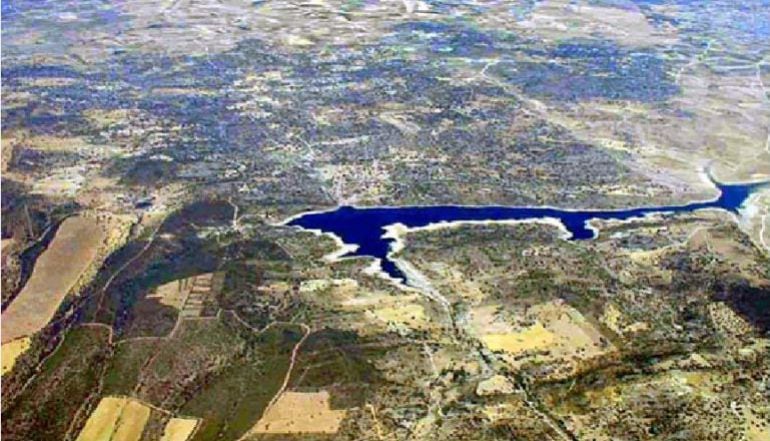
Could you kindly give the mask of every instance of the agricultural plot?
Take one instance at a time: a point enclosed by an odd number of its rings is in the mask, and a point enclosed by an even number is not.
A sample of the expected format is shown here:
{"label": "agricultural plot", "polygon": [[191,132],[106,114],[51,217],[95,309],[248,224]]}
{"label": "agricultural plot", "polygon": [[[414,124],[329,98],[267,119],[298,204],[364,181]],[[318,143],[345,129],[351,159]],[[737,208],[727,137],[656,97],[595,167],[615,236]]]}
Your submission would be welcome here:
{"label": "agricultural plot", "polygon": [[192,278],[189,294],[182,305],[180,313],[180,319],[203,316],[206,312],[207,306],[211,304],[217,292],[221,289],[222,275],[213,273],[207,273]]}
{"label": "agricultural plot", "polygon": [[160,441],[186,441],[191,438],[199,423],[199,420],[187,418],[170,418],[165,427]]}
{"label": "agricultural plot", "polygon": [[148,299],[156,300],[161,304],[165,306],[170,306],[178,310],[181,310],[190,292],[194,278],[186,278],[172,281],[157,287],[155,291],[147,295]]}
{"label": "agricultural plot", "polygon": [[30,346],[32,340],[28,337],[21,337],[9,342],[2,344],[2,374],[4,375],[12,369],[17,358],[26,351]]}
{"label": "agricultural plot", "polygon": [[100,402],[87,421],[85,426],[78,436],[77,441],[139,441],[142,435],[145,426],[150,416],[151,408],[138,401],[130,398],[120,397],[105,397]]}
{"label": "agricultural plot", "polygon": [[2,314],[2,339],[3,343],[34,334],[45,327],[57,311],[62,301],[95,258],[105,236],[103,231],[92,218],[81,216],[67,218],[61,225],[48,249],[38,258],[33,272],[29,280],[17,297]]}
{"label": "agricultural plot", "polygon": [[318,392],[284,392],[273,405],[266,410],[265,414],[251,430],[250,434],[270,433],[275,434],[294,434],[311,433],[334,434],[339,430],[340,424],[346,415],[346,410],[330,410],[329,394],[326,390]]}
{"label": "agricultural plot", "polygon": [[[519,331],[514,332],[481,334],[480,339],[489,350],[498,352],[513,366],[518,368],[527,363],[547,364],[554,367],[559,366],[558,370],[549,374],[552,378],[559,376],[569,376],[577,369],[581,361],[607,355],[616,349],[579,311],[559,301],[536,305],[522,318],[524,322],[533,322],[535,323]],[[474,324],[480,332],[496,325],[485,320]]]}
{"label": "agricultural plot", "polygon": [[205,273],[196,276],[172,281],[158,287],[151,293],[147,295],[146,299],[158,301],[162,305],[172,307],[178,311],[180,319],[201,317],[207,307],[211,305],[221,285],[222,276],[214,273]]}
{"label": "agricultural plot", "polygon": [[217,273],[205,273],[199,275],[175,280],[165,283],[150,291],[145,297],[140,299],[134,304],[131,312],[132,318],[126,329],[126,337],[152,336],[163,337],[177,329],[183,320],[214,316],[218,310],[216,296],[221,288],[222,275]]}
{"label": "agricultural plot", "polygon": [[310,279],[302,282],[299,291],[304,301],[317,305],[321,308],[333,310],[343,314],[358,316],[359,320],[346,320],[335,325],[344,328],[348,328],[362,335],[368,335],[390,331],[407,334],[434,329],[438,327],[437,323],[432,322],[431,311],[423,305],[424,299],[417,293],[401,293],[394,295],[385,290],[362,286],[355,279]]}
{"label": "agricultural plot", "polygon": [[120,267],[122,261],[126,266],[109,286],[99,307],[89,310],[93,320],[112,324],[121,337],[166,336],[176,325],[178,317],[185,314],[211,316],[216,314],[216,303],[213,289],[217,289],[217,277],[203,275],[203,279],[212,278],[210,286],[206,282],[195,288],[197,294],[193,298],[188,312],[177,309],[182,297],[186,296],[189,286],[177,287],[177,294],[169,292],[174,290],[173,285],[164,286],[176,281],[210,273],[216,269],[226,253],[239,251],[220,246],[213,237],[232,215],[232,208],[223,203],[207,201],[189,205],[166,216],[161,223],[145,230],[151,237],[142,237],[125,247],[116,258],[115,267]]}

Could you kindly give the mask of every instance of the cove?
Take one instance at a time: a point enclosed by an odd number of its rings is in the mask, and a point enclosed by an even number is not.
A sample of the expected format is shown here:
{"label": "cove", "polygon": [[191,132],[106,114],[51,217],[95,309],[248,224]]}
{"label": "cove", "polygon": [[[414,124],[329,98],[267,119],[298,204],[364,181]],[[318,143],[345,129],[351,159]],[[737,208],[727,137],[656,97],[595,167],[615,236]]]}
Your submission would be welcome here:
{"label": "cove", "polygon": [[364,207],[344,206],[328,211],[301,214],[286,221],[286,225],[333,234],[346,244],[354,246],[355,250],[349,252],[341,257],[368,256],[378,259],[382,270],[393,278],[406,282],[404,274],[388,256],[393,239],[384,237],[386,226],[400,223],[409,228],[417,228],[444,222],[483,221],[515,221],[553,219],[561,223],[570,234],[569,240],[585,240],[594,238],[597,232],[587,224],[592,220],[625,220],[644,217],[651,214],[689,212],[705,209],[720,209],[736,213],[753,192],[769,182],[742,184],[715,184],[720,193],[716,199],[679,205],[646,207],[612,210],[577,210],[548,207],[482,206],[413,206],[391,207]]}

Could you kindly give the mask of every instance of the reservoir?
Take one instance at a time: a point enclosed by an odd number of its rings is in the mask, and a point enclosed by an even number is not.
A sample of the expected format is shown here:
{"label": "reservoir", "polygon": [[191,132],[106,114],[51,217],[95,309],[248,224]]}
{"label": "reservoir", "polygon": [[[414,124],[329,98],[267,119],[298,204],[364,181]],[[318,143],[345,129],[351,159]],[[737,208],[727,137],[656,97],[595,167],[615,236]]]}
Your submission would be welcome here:
{"label": "reservoir", "polygon": [[569,240],[586,240],[594,238],[597,233],[587,224],[592,220],[625,220],[644,217],[651,214],[689,212],[704,209],[720,209],[735,213],[756,189],[769,183],[723,184],[715,183],[720,193],[717,199],[680,205],[645,207],[613,210],[576,210],[547,207],[481,206],[435,206],[363,207],[344,206],[328,211],[302,214],[288,220],[286,225],[333,234],[345,243],[356,248],[341,257],[368,256],[378,259],[382,270],[393,278],[406,281],[404,275],[388,256],[393,239],[384,237],[386,227],[399,223],[409,228],[417,228],[444,222],[495,221],[527,221],[551,219],[560,222],[570,234]]}

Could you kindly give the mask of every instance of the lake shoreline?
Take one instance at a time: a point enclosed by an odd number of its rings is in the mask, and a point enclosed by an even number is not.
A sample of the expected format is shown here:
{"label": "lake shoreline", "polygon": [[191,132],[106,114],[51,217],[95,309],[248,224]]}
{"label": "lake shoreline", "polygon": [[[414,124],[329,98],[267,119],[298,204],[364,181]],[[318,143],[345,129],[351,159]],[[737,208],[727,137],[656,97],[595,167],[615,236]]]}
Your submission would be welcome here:
{"label": "lake shoreline", "polygon": [[[391,281],[409,283],[406,274],[398,268],[396,256],[405,246],[405,236],[411,233],[423,231],[432,231],[469,225],[513,225],[527,223],[550,225],[558,229],[562,240],[593,240],[599,235],[599,228],[595,223],[606,220],[625,223],[651,217],[683,212],[695,212],[703,210],[728,211],[737,222],[757,190],[768,185],[767,181],[752,182],[741,184],[723,184],[712,181],[719,193],[716,197],[701,201],[693,201],[678,205],[633,207],[624,209],[594,210],[563,208],[547,206],[483,206],[467,205],[387,206],[369,207],[339,206],[333,209],[308,211],[291,216],[275,225],[297,227],[317,235],[329,235],[337,245],[337,250],[324,256],[324,260],[332,262],[350,258],[370,257],[375,260],[367,272],[384,277]],[[379,263],[379,271],[375,270],[374,263]]]}

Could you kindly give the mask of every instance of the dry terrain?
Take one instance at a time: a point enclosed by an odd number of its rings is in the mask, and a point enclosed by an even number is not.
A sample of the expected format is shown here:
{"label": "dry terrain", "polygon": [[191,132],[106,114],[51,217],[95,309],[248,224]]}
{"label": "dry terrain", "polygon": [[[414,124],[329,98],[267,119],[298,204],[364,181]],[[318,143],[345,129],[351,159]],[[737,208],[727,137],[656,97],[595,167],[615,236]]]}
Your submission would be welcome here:
{"label": "dry terrain", "polygon": [[138,441],[141,437],[146,423],[150,415],[151,409],[137,400],[120,397],[104,397],[89,418],[85,426],[78,436],[77,441]]}
{"label": "dry terrain", "polygon": [[[344,220],[347,205],[382,208],[382,219],[397,219],[386,207],[491,205],[576,210],[683,205],[716,197],[717,184],[770,181],[770,6],[767,0],[269,0],[8,0],[2,4],[2,408],[2,441],[233,441],[237,440],[486,441],[767,441],[770,428],[768,389],[770,349],[770,185],[757,189],[739,209],[665,213],[640,219],[595,221],[596,238],[569,241],[566,226],[540,218],[541,223],[434,223],[425,228],[385,227],[391,254],[409,284],[382,277],[379,264],[332,237],[287,224],[301,213],[330,210],[329,223]],[[360,244],[362,254],[386,250],[380,242]],[[339,234],[354,243],[360,232],[355,224]]]}
{"label": "dry terrain", "polygon": [[81,276],[90,266],[103,242],[105,234],[93,218],[81,216],[69,218],[63,222],[48,249],[41,255],[36,263],[30,279],[19,294],[2,314],[2,339],[3,343],[22,337],[30,337],[47,325],[58,309],[62,301]]}
{"label": "dry terrain", "polygon": [[330,410],[329,393],[325,391],[311,393],[291,392],[284,392],[272,406],[268,408],[263,416],[251,431],[251,433],[295,434],[308,433],[335,434],[339,430],[340,424],[346,413],[344,410]]}
{"label": "dry terrain", "polygon": [[3,375],[12,370],[16,360],[19,356],[28,350],[32,340],[28,337],[21,337],[14,340],[2,344],[2,373]]}
{"label": "dry terrain", "polygon": [[191,437],[200,421],[195,419],[179,418],[171,418],[166,424],[160,441],[187,441]]}

